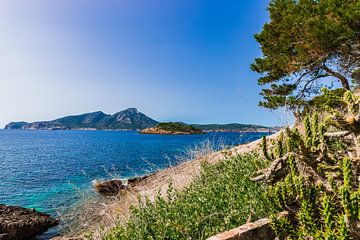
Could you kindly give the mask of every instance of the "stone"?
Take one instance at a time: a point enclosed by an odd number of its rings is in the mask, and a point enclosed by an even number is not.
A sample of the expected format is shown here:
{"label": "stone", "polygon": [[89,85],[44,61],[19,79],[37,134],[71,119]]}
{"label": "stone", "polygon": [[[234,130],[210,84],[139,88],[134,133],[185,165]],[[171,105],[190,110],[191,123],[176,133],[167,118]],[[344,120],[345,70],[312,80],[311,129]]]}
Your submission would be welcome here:
{"label": "stone", "polygon": [[86,240],[86,238],[80,236],[76,237],[72,237],[58,236],[59,237],[50,238],[53,240]]}
{"label": "stone", "polygon": [[113,196],[117,195],[120,191],[120,190],[125,189],[125,185],[123,184],[121,180],[117,179],[111,179],[113,180],[99,181],[94,181],[93,185],[96,191],[103,195],[108,196]]}
{"label": "stone", "polygon": [[145,180],[150,176],[154,174],[150,174],[150,175],[139,176],[137,177],[131,178],[127,180],[127,183],[129,187],[133,187],[140,183],[141,182]]}
{"label": "stone", "polygon": [[59,220],[54,218],[47,214],[41,213],[33,209],[28,209],[17,206],[7,206],[0,204],[0,240],[15,240],[30,239],[45,232],[50,228],[59,225]]}
{"label": "stone", "polygon": [[[218,234],[207,239],[208,240],[273,240],[276,236],[272,229],[270,224],[271,220],[267,218],[263,218],[258,220],[254,222],[247,223],[238,227],[222,233]],[[283,217],[288,217],[289,213],[286,211],[279,213],[278,217],[282,218]]]}

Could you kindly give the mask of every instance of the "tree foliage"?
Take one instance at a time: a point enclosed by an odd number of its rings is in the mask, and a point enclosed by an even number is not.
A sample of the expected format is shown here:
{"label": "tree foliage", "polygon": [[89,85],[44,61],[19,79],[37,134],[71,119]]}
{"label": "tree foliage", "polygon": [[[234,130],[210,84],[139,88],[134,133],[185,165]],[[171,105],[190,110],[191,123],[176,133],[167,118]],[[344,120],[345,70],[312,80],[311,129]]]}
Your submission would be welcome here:
{"label": "tree foliage", "polygon": [[339,82],[343,88],[349,90],[351,85],[360,82],[360,1],[356,0],[272,0],[269,5],[268,10],[270,14],[270,22],[266,23],[260,33],[254,36],[260,45],[263,55],[255,60],[251,67],[255,71],[261,74],[258,83],[266,86],[261,93],[265,101],[260,102],[261,106],[273,109],[283,106],[295,107],[302,103],[304,99],[317,93],[321,86],[333,86],[335,82]]}

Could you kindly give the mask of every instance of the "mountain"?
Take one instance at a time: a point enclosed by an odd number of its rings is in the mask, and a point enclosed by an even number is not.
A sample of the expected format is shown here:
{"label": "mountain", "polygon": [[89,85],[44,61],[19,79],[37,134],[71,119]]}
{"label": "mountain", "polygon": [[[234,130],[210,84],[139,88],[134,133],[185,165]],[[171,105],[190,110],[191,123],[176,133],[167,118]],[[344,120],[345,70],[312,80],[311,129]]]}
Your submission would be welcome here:
{"label": "mountain", "polygon": [[[6,125],[4,129],[29,129],[52,130],[137,130],[137,129],[141,130],[155,126],[160,123],[140,112],[135,108],[129,108],[112,115],[110,114],[106,114],[100,111],[78,115],[68,116],[50,121],[42,121],[30,123],[26,122],[12,122]],[[279,127],[268,127],[257,125],[232,123],[230,124],[190,124],[195,127],[206,132],[216,131],[223,132],[260,132],[277,131]]]}
{"label": "mountain", "polygon": [[191,125],[200,129],[204,131],[210,132],[214,131],[214,132],[218,131],[219,132],[267,132],[271,132],[279,130],[279,127],[268,127],[259,125],[249,124],[244,124],[233,123],[229,124],[191,124]]}
{"label": "mountain", "polygon": [[115,129],[124,130],[130,130],[143,129],[154,126],[159,123],[144,114],[140,112],[135,108],[129,108],[119,112],[112,115],[103,113],[101,111],[72,116],[69,116],[50,121],[43,121],[30,123],[24,122],[12,122],[6,125],[4,129],[30,129],[53,130],[57,129],[62,130],[90,129],[99,130],[117,130]]}

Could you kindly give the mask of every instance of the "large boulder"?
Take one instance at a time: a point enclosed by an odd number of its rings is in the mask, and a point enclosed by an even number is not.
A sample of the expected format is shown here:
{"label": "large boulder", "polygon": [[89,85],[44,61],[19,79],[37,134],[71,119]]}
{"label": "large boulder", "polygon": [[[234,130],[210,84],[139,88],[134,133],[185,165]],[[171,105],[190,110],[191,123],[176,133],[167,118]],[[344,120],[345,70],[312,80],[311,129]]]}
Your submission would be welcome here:
{"label": "large boulder", "polygon": [[93,185],[96,191],[103,195],[108,196],[112,196],[117,195],[120,191],[121,190],[126,188],[126,187],[120,179],[111,179],[113,180],[109,180],[101,181],[97,180],[93,182]]}
{"label": "large boulder", "polygon": [[17,240],[30,239],[45,232],[50,228],[59,225],[59,220],[52,218],[50,215],[38,212],[33,209],[28,209],[16,206],[7,206],[0,204],[0,240]]}

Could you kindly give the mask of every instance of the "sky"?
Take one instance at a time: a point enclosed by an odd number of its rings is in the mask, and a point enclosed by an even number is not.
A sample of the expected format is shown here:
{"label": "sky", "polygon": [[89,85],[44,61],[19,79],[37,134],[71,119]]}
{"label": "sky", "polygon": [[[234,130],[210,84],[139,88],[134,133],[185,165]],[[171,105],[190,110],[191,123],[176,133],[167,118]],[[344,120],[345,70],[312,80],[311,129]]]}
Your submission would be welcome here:
{"label": "sky", "polygon": [[260,88],[257,84],[258,74],[251,71],[250,66],[255,57],[261,56],[261,50],[252,35],[260,31],[264,23],[268,21],[267,0],[254,1],[242,0],[106,0],[0,0],[0,127],[11,121],[26,121],[51,120],[59,117],[101,110],[106,113],[113,113],[132,107],[159,121],[181,121],[189,123],[251,123],[267,125],[281,125],[287,120],[283,113],[258,107]]}

